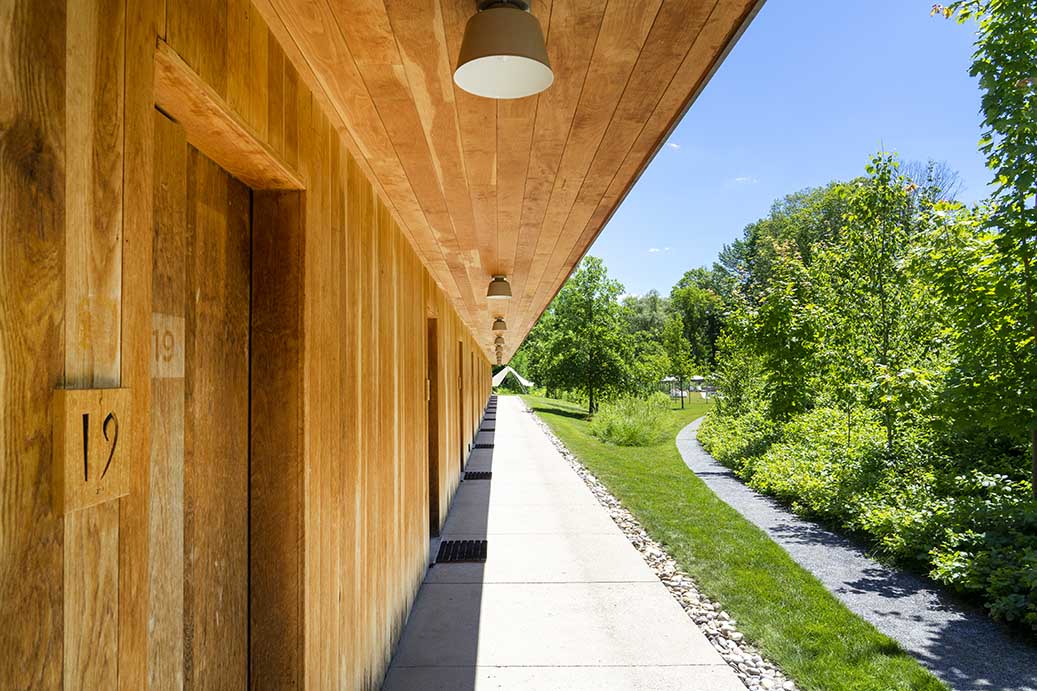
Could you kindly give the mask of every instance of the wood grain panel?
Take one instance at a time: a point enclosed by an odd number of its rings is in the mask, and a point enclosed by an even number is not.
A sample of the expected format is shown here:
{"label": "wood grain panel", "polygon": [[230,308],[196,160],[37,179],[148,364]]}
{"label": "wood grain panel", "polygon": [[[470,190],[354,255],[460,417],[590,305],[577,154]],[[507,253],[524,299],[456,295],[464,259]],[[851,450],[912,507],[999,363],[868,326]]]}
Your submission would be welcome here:
{"label": "wood grain panel", "polygon": [[[154,377],[149,381],[152,394],[149,495],[150,499],[149,529],[149,610],[152,623],[147,639],[148,687],[155,689],[182,689],[184,684],[184,502],[185,378]],[[154,158],[152,312],[169,321],[184,323],[187,315],[186,255],[187,219],[187,161],[188,147],[183,130],[154,110]],[[165,330],[157,328],[150,334],[153,345],[149,361],[164,357]],[[186,335],[171,333],[170,340]]]}
{"label": "wood grain panel", "polygon": [[[504,271],[498,224],[497,135],[500,128],[497,122],[498,112],[497,102],[468,94],[452,83],[453,63],[459,53],[465,25],[470,15],[471,8],[463,3],[446,2],[441,4],[445,36],[447,74],[460,128],[461,164],[467,176],[467,185],[473,212],[475,243],[478,248],[481,268],[491,274]],[[538,12],[546,19],[549,15],[549,7],[538,6]]]}
{"label": "wood grain panel", "polygon": [[[605,4],[591,0],[553,4],[547,38],[549,52],[556,75],[554,85],[539,96],[516,244],[513,295],[521,302],[528,286],[529,275],[533,268],[533,259],[557,173],[584,85],[605,9]],[[510,305],[512,321],[520,321],[521,313]],[[510,337],[517,339],[524,335],[519,331]],[[511,352],[509,343],[505,352]]]}
{"label": "wood grain panel", "polygon": [[[65,328],[65,388],[113,387],[120,385],[121,329],[123,172],[124,20],[125,5],[122,0],[92,0],[70,4],[66,30],[66,149]],[[64,688],[116,688],[118,681],[119,502],[109,502],[65,515],[64,540]]]}
{"label": "wood grain panel", "polygon": [[204,3],[166,0],[166,32],[165,39],[201,79],[213,89],[221,98],[227,95],[227,55],[228,37],[233,38],[236,42],[240,40],[240,34],[228,34],[228,4],[226,0],[212,1]]}
{"label": "wood grain panel", "polygon": [[[469,189],[452,77],[454,56],[449,52],[443,15],[439,3],[416,0],[388,0],[386,5],[400,52],[410,97],[416,107],[435,176],[441,189],[458,244],[458,255],[452,258],[462,263],[469,271],[469,281],[476,283],[479,277],[471,275],[471,269],[479,270],[480,264],[493,265],[495,261],[495,228],[476,228],[472,200]],[[478,172],[492,174],[492,165],[486,166],[484,154],[479,160],[483,165]],[[493,119],[483,124],[487,138],[492,137]],[[450,13],[454,29],[456,13]],[[391,119],[393,114],[383,114],[383,118]]]}
{"label": "wood grain panel", "polygon": [[65,514],[64,559],[66,565],[64,583],[65,630],[63,679],[65,689],[112,688],[117,685],[118,565],[118,501],[113,501]]}
{"label": "wood grain panel", "polygon": [[193,148],[188,153],[186,262],[188,294],[187,313],[184,493],[184,623],[185,685],[191,689],[242,687],[247,674],[248,530],[249,270],[250,266],[249,190]]}
{"label": "wood grain panel", "polygon": [[0,139],[5,155],[0,158],[0,495],[0,620],[6,623],[0,630],[0,688],[61,689],[63,644],[62,577],[63,522],[50,509],[49,471],[51,459],[51,390],[61,383],[63,368],[63,310],[65,203],[65,2],[21,0],[0,4],[0,89],[4,96],[5,115],[0,126]]}
{"label": "wood grain panel", "polygon": [[151,417],[150,376],[152,332],[152,285],[153,187],[152,166],[154,141],[153,78],[152,60],[159,17],[164,17],[165,9],[160,0],[126,0],[125,28],[124,165],[123,175],[122,324],[121,384],[132,391],[134,430],[131,449],[130,494],[120,500],[119,554],[119,687],[124,691],[136,691],[148,685],[148,659],[149,590],[150,426]]}
{"label": "wood grain panel", "polygon": [[[266,142],[265,135],[255,131],[232,110],[218,93],[207,84],[166,43],[160,43],[155,55],[155,104],[174,119],[185,129],[188,141],[227,171],[254,189],[301,189],[303,185],[296,172],[289,168]],[[266,129],[266,102],[264,101],[263,129]]]}

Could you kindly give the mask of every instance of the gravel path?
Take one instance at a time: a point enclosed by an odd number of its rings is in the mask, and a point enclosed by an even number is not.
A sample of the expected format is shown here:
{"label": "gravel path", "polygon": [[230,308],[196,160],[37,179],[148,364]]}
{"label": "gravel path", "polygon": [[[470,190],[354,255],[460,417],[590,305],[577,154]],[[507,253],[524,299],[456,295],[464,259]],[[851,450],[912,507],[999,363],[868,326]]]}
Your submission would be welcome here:
{"label": "gravel path", "polygon": [[936,589],[932,583],[911,574],[888,568],[869,558],[863,550],[845,538],[798,517],[773,500],[748,488],[728,469],[715,461],[696,440],[700,419],[685,427],[677,436],[677,446],[686,464],[715,494],[764,531],[853,611],[897,642],[955,691],[1037,691],[1037,648],[1012,636],[1005,628],[990,620],[983,612],[965,606]]}

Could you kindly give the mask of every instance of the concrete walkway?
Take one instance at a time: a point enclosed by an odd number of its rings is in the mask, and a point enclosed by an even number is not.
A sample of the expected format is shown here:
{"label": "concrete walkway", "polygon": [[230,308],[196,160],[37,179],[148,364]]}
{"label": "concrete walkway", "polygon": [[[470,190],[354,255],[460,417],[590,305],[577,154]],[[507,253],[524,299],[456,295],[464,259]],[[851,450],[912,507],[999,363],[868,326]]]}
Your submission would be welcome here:
{"label": "concrete walkway", "polygon": [[953,690],[961,691],[1037,691],[1037,648],[1010,635],[1007,630],[989,619],[983,612],[963,606],[933,587],[931,583],[914,575],[886,567],[867,557],[864,551],[847,539],[795,516],[779,503],[748,488],[729,470],[715,461],[699,444],[696,434],[701,418],[680,432],[676,444],[686,464],[718,496],[785,548],[794,560],[813,574],[850,609],[898,642]]}
{"label": "concrete walkway", "polygon": [[478,444],[494,443],[493,449],[476,449],[469,460],[467,471],[493,471],[492,481],[464,481],[454,501],[443,532],[443,539],[488,539],[488,557],[485,564],[437,564],[428,571],[384,683],[383,689],[625,689],[707,691],[745,691],[743,685],[681,608],[537,425],[518,397],[501,397],[495,419],[483,423],[496,432],[479,434]]}

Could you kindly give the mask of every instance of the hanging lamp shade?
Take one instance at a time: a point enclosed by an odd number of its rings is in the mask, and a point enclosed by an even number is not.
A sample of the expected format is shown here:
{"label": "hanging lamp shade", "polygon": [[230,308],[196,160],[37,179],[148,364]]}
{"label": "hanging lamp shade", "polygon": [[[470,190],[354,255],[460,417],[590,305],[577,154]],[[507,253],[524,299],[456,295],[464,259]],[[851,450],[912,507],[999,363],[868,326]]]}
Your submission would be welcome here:
{"label": "hanging lamp shade", "polygon": [[498,335],[495,339],[495,345],[498,346],[502,347],[504,345],[505,341],[503,337],[503,336]]}
{"label": "hanging lamp shade", "polygon": [[494,275],[488,286],[486,297],[489,299],[510,299],[512,295],[511,287],[505,276],[501,275]]}
{"label": "hanging lamp shade", "polygon": [[493,323],[492,330],[496,332],[507,331],[507,325],[503,317],[497,317]]}
{"label": "hanging lamp shade", "polygon": [[479,11],[468,20],[453,78],[458,87],[477,96],[498,99],[520,98],[541,92],[553,83],[554,77],[548,58],[544,37],[539,22],[529,11],[529,3],[522,0],[492,0],[479,3]]}

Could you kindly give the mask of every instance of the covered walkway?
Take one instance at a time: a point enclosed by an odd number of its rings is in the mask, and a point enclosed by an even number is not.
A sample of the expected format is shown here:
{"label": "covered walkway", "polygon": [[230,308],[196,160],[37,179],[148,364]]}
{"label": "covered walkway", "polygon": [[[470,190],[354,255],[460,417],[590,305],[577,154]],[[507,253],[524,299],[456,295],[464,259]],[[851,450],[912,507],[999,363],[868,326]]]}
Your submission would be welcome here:
{"label": "covered walkway", "polygon": [[441,563],[429,568],[385,681],[385,689],[464,689],[487,688],[585,689],[687,689],[695,691],[744,691],[743,685],[677,603],[537,425],[518,397],[501,397],[497,411],[489,410],[465,471],[492,471],[491,480],[468,480],[461,484],[444,527],[442,540],[485,539],[488,543],[486,563]]}

